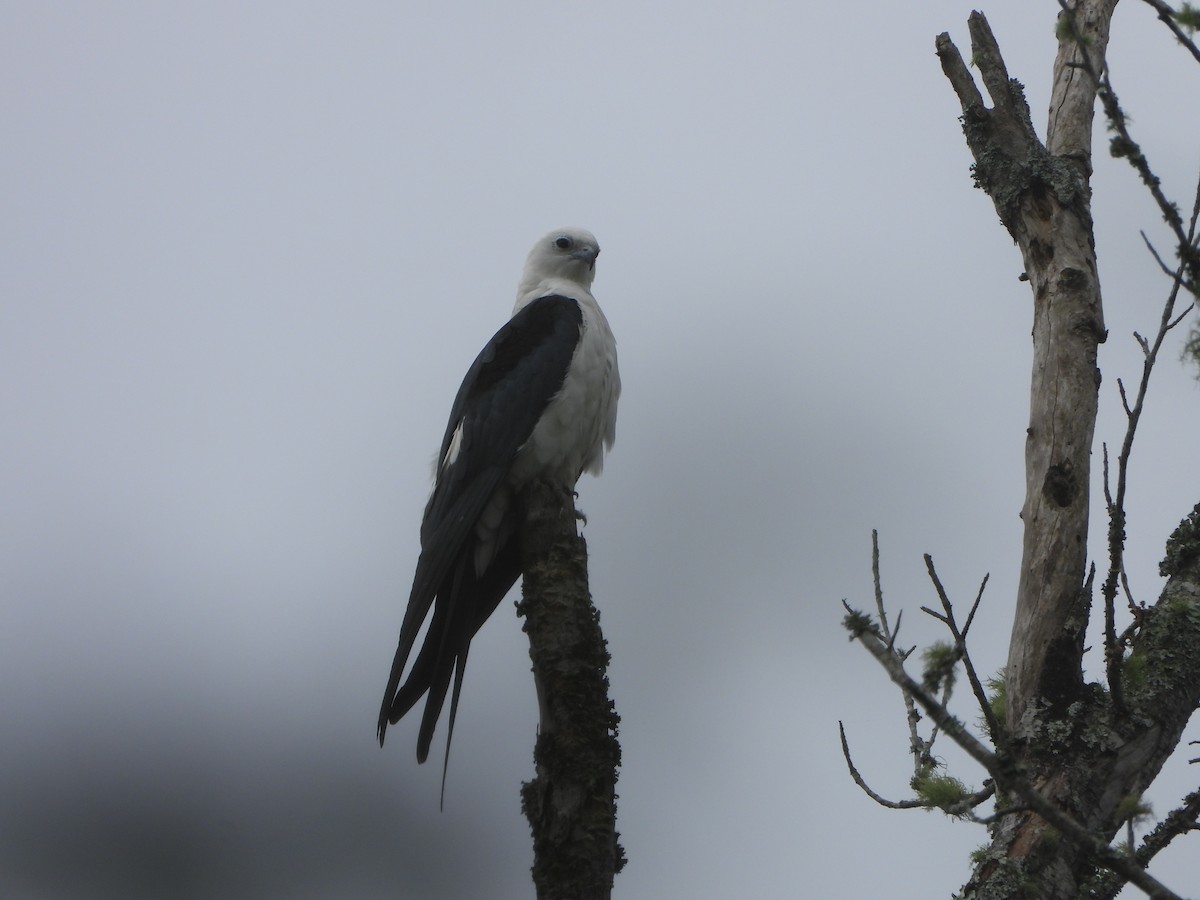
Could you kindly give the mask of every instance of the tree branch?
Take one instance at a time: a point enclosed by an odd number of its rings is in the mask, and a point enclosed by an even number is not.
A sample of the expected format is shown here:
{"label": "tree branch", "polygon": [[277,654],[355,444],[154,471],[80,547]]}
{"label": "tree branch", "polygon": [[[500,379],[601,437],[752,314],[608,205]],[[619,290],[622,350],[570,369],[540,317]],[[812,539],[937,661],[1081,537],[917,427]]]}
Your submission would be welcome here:
{"label": "tree branch", "polygon": [[1003,738],[1003,734],[989,702],[985,691],[970,657],[966,642],[966,636],[981,601],[989,577],[985,575],[968,616],[967,622],[960,632],[955,618],[952,605],[937,574],[930,554],[925,554],[924,558],[928,573],[934,585],[945,614],[939,615],[927,610],[947,626],[955,640],[955,644],[958,654],[961,659],[978,706],[983,716],[993,743],[999,746]]}
{"label": "tree branch", "polygon": [[522,787],[522,806],[533,832],[534,854],[533,877],[539,900],[609,900],[615,875],[625,863],[615,826],[615,787],[621,755],[617,737],[619,718],[609,697],[606,667],[610,659],[588,588],[586,543],[576,532],[576,513],[571,495],[545,482],[532,482],[519,497],[525,513],[520,537],[524,577],[518,614],[524,616],[540,710],[540,726],[534,753],[536,777]]}
{"label": "tree branch", "polygon": [[1034,698],[1041,697],[1057,708],[1066,708],[1082,691],[1082,639],[1088,612],[1079,590],[1084,582],[1089,508],[1090,458],[1098,394],[1097,346],[1105,336],[1090,212],[1091,132],[1096,84],[1080,66],[1102,67],[1114,0],[1076,0],[1086,13],[1079,25],[1088,41],[1082,46],[1069,37],[1060,39],[1046,146],[1037,140],[1021,84],[1010,78],[986,18],[976,11],[969,17],[973,60],[995,106],[985,109],[958,52],[946,33],[936,39],[937,54],[961,104],[963,129],[973,156],[975,184],[989,194],[1003,223],[1020,247],[1034,300],[1032,398],[1027,441],[1023,555],[1007,673],[1008,731],[1020,737],[1023,716]]}
{"label": "tree branch", "polygon": [[[872,572],[874,596],[881,634],[889,651],[902,663],[908,658],[913,648],[906,651],[899,650],[895,646],[901,622],[902,612],[897,615],[895,629],[890,628],[883,597],[880,572],[878,534],[877,530],[872,529]],[[914,778],[918,778],[930,767],[933,736],[927,741],[920,737],[918,726],[920,721],[920,715],[911,697],[902,691],[902,698],[906,712],[906,720],[909,731],[909,745],[914,765]]]}
{"label": "tree branch", "polygon": [[[1186,796],[1181,806],[1175,809],[1145,837],[1141,845],[1134,854],[1134,862],[1146,869],[1155,856],[1169,845],[1176,837],[1197,829],[1200,818],[1200,789]],[[1126,882],[1116,873],[1111,871],[1103,871],[1082,895],[1092,900],[1113,900]]]}
{"label": "tree branch", "polygon": [[850,752],[843,722],[839,720],[839,732],[843,754],[852,778],[859,787],[876,803],[889,809],[904,809],[927,808],[927,805],[918,799],[912,799],[900,801],[893,801],[886,799],[870,788],[853,762]]}
{"label": "tree branch", "polygon": [[1100,81],[1098,95],[1114,136],[1110,142],[1110,151],[1113,157],[1127,159],[1148,189],[1175,237],[1185,283],[1194,295],[1200,287],[1200,249],[1196,245],[1196,210],[1200,208],[1200,187],[1190,226],[1186,231],[1178,207],[1167,199],[1162,189],[1160,179],[1154,174],[1145,155],[1128,130],[1127,118],[1112,87],[1109,73],[1105,71]]}
{"label": "tree branch", "polygon": [[1177,11],[1162,0],[1143,0],[1157,12],[1159,17],[1173,33],[1181,45],[1190,52],[1195,59],[1200,63],[1200,50],[1197,46],[1179,25]]}
{"label": "tree branch", "polygon": [[932,805],[927,799],[915,798],[899,801],[891,801],[874,791],[866,782],[852,760],[843,723],[839,720],[839,732],[843,754],[852,778],[859,787],[874,801],[885,808],[901,810],[937,808],[956,818],[966,818],[981,824],[987,824],[989,820],[974,815],[972,810],[995,795],[994,783],[989,782],[980,790],[944,805]]}
{"label": "tree branch", "polygon": [[[1115,625],[1115,600],[1118,590],[1118,580],[1124,577],[1124,556],[1126,516],[1125,504],[1131,451],[1143,410],[1150,380],[1159,352],[1168,333],[1178,325],[1192,306],[1176,317],[1175,310],[1186,269],[1186,263],[1181,263],[1177,271],[1171,272],[1172,284],[1163,306],[1157,331],[1153,341],[1149,342],[1135,332],[1135,336],[1143,351],[1143,368],[1134,403],[1130,405],[1122,383],[1118,380],[1123,405],[1127,418],[1127,427],[1117,459],[1117,478],[1115,495],[1109,489],[1107,445],[1104,449],[1104,489],[1109,518],[1108,544],[1109,566],[1102,590],[1105,606],[1105,651],[1107,680],[1114,703],[1121,712],[1124,706],[1121,667],[1124,658],[1125,642],[1117,637]],[[1200,214],[1200,185],[1198,185],[1197,199],[1184,241],[1192,241]],[[1163,263],[1143,232],[1143,240],[1161,267]],[[1141,617],[1125,585],[1131,611],[1137,618]]]}
{"label": "tree branch", "polygon": [[[966,753],[987,770],[994,780],[998,789],[1014,794],[1026,805],[1065,838],[1075,843],[1098,864],[1115,871],[1156,900],[1182,900],[1178,896],[1139,867],[1128,857],[1098,838],[1034,787],[1013,759],[992,752],[927,691],[905,671],[903,665],[888,651],[876,632],[857,628],[852,631],[852,639],[857,639],[880,664],[894,683],[913,697],[915,701]],[[850,619],[863,616],[844,603]]]}

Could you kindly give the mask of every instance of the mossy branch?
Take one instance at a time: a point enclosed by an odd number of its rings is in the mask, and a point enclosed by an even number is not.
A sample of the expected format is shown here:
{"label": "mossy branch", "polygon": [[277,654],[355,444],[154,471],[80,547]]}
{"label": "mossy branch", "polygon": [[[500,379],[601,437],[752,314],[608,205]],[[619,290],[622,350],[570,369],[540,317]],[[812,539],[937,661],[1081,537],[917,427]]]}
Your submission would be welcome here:
{"label": "mossy branch", "polygon": [[522,806],[533,832],[534,854],[533,877],[539,900],[609,900],[615,875],[625,862],[616,827],[615,787],[620,763],[619,718],[608,695],[607,665],[610,658],[588,587],[586,544],[576,529],[577,514],[571,495],[550,484],[534,481],[519,497],[525,512],[521,538],[524,579],[518,613],[524,617],[540,710],[540,725],[534,753],[536,777],[522,787]]}
{"label": "mossy branch", "polygon": [[999,790],[1015,795],[1021,802],[1067,839],[1075,843],[1099,865],[1114,871],[1156,900],[1182,900],[1177,895],[1142,869],[1126,855],[1100,839],[1036,789],[1011,758],[993,753],[980,741],[930,693],[907,673],[902,665],[873,632],[863,631],[855,637],[884,669],[893,682],[914,699],[924,712],[962,749],[991,775]]}

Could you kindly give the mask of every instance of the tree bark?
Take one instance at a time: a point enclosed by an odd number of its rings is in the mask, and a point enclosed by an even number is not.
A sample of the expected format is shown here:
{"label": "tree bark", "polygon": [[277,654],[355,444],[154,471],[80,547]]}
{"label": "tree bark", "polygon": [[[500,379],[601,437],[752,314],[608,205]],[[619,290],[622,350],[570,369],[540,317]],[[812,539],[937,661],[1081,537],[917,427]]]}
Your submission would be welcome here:
{"label": "tree bark", "polygon": [[[1111,840],[1179,743],[1185,727],[1200,701],[1200,504],[1171,537],[1161,573],[1170,576],[1157,603],[1147,610],[1124,671],[1127,709],[1118,711],[1100,686],[1093,684],[1060,718],[1031,717],[1038,727],[1017,754],[1019,772],[1092,834],[1106,842]],[[1047,900],[1114,897],[1124,883],[1078,847],[1067,841],[1036,814],[1024,812],[1003,816],[992,830],[992,842],[961,897],[966,898],[1043,898]],[[1136,859],[1144,868],[1156,852],[1189,827],[1184,820],[1173,834]],[[1175,897],[1170,892],[1150,890],[1150,897]]]}
{"label": "tree bark", "polygon": [[518,613],[524,617],[539,704],[540,724],[534,755],[536,777],[522,787],[522,807],[533,831],[534,853],[533,878],[539,900],[607,900],[624,859],[615,827],[615,787],[621,754],[617,738],[619,718],[609,697],[606,670],[609,656],[588,587],[586,544],[576,529],[577,514],[570,494],[543,482],[533,482],[521,494],[525,522],[520,536],[524,577]]}
{"label": "tree bark", "polygon": [[1080,695],[1083,686],[1081,659],[1090,598],[1084,593],[1089,508],[1090,458],[1098,398],[1097,346],[1105,337],[1090,210],[1091,134],[1096,85],[1092,72],[1102,70],[1114,0],[1078,0],[1074,6],[1090,50],[1086,59],[1075,36],[1064,32],[1054,70],[1054,89],[1047,145],[1038,141],[1020,83],[1009,78],[995,40],[982,13],[971,14],[972,55],[994,105],[987,109],[949,35],[940,35],[936,44],[944,71],[961,99],[964,131],[975,159],[975,182],[991,196],[1002,221],[1020,249],[1034,302],[1030,425],[1027,432],[1023,554],[1006,680],[1008,729],[1019,737],[1025,713],[1035,698],[1062,710]]}
{"label": "tree bark", "polygon": [[[1038,141],[1020,83],[1010,79],[985,17],[971,14],[972,59],[994,105],[987,107],[956,47],[945,33],[935,41],[942,68],[961,101],[963,129],[973,155],[975,184],[987,192],[1022,255],[1034,303],[1030,425],[1027,433],[1023,552],[1006,676],[1006,735],[1001,748],[1013,770],[1096,837],[1108,842],[1176,746],[1200,695],[1200,550],[1173,567],[1165,593],[1143,622],[1122,677],[1128,706],[1116,705],[1101,685],[1083,683],[1082,656],[1091,596],[1086,574],[1091,454],[1098,399],[1097,350],[1105,334],[1090,208],[1091,140],[1098,73],[1102,72],[1115,0],[1073,0],[1062,15],[1046,144]],[[1080,843],[1067,840],[1038,815],[1027,811],[1002,815],[962,897],[1074,899],[1097,883],[1097,858]],[[1200,546],[1200,511],[1181,527]],[[1021,806],[1010,792],[999,803]]]}
{"label": "tree bark", "polygon": [[1026,448],[1026,499],[1022,514],[1025,527],[1021,571],[1008,664],[1009,730],[1021,736],[1022,719],[1035,696],[1062,709],[1081,691],[1083,641],[1091,598],[1084,590],[1090,493],[1090,460],[1100,380],[1097,359],[1098,344],[1106,339],[1090,209],[1091,139],[1097,85],[1094,73],[1102,72],[1115,0],[1076,3],[1074,19],[1081,34],[1063,34],[1056,59],[1046,148],[1061,184],[1048,191],[1036,186],[1022,198],[1019,241],[1034,297],[1034,354],[1030,420]]}

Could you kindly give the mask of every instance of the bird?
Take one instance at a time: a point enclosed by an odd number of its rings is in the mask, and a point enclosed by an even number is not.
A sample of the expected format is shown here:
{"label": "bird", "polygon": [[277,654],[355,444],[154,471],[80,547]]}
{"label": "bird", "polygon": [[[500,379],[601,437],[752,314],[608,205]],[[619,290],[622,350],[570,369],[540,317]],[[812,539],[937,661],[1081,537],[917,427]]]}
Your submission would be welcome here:
{"label": "bird", "polygon": [[[614,335],[591,290],[600,248],[595,237],[583,228],[569,227],[548,232],[533,245],[523,266],[512,316],[489,341],[470,366],[457,393],[435,463],[434,482],[420,526],[420,552],[378,720],[377,737],[382,748],[388,725],[397,723],[424,695],[426,699],[418,734],[417,763],[425,763],[452,678],[442,783],[443,798],[452,734],[471,640],[521,575],[517,494],[531,480],[541,478],[571,493],[583,473],[601,474],[605,453],[615,442],[617,406],[621,388]],[[430,625],[403,684],[401,679],[425,619]]]}

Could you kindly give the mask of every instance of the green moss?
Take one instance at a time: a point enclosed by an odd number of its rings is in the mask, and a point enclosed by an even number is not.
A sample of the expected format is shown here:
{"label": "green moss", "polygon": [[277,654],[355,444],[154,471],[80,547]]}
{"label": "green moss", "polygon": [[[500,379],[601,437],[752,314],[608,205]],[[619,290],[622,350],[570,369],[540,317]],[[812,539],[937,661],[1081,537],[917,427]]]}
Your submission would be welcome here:
{"label": "green moss", "polygon": [[955,668],[961,656],[955,646],[947,642],[938,641],[931,645],[921,652],[924,665],[922,675],[922,683],[926,690],[935,693],[944,689],[948,692],[953,689],[955,678]]}
{"label": "green moss", "polygon": [[1188,689],[1200,676],[1200,601],[1186,592],[1165,596],[1146,616],[1147,622],[1138,638],[1131,659],[1137,659],[1143,675],[1143,681],[1137,693],[1144,700],[1151,702],[1164,693]]}
{"label": "green moss", "polygon": [[1122,673],[1126,690],[1138,691],[1144,688],[1146,684],[1146,653],[1135,651],[1125,658],[1122,664]]}
{"label": "green moss", "polygon": [[1009,126],[1007,135],[999,133],[1004,126],[996,120],[992,111],[981,109],[967,110],[962,118],[963,130],[975,159],[972,171],[974,183],[991,197],[1003,224],[1012,233],[1024,201],[1042,205],[1049,196],[1065,209],[1085,204],[1085,186],[1078,171],[1070,162],[1050,154],[1038,140],[1029,116],[1022,85],[1010,79],[1010,95],[1023,133],[1018,137]]}
{"label": "green moss", "polygon": [[993,676],[985,681],[985,685],[990,694],[988,698],[989,705],[993,716],[997,722],[1002,723],[1006,722],[1007,705],[1005,673],[1003,668]]}
{"label": "green moss", "polygon": [[847,614],[843,619],[843,625],[850,633],[850,639],[855,640],[868,633],[882,639],[879,627],[869,615],[858,610],[847,607]]}
{"label": "green moss", "polygon": [[1183,3],[1180,9],[1174,12],[1173,16],[1178,23],[1189,32],[1193,33],[1200,28],[1200,9],[1189,3]]}
{"label": "green moss", "polygon": [[1153,815],[1152,807],[1143,801],[1142,795],[1130,794],[1120,800],[1114,812],[1117,823],[1132,820],[1135,824],[1145,820]]}
{"label": "green moss", "polygon": [[[1191,332],[1181,354],[1181,361],[1197,364],[1196,378],[1200,381],[1200,328],[1194,327]],[[1195,294],[1199,288],[1195,284],[1187,285],[1189,291]]]}
{"label": "green moss", "polygon": [[1123,158],[1140,153],[1140,149],[1137,144],[1119,135],[1110,138],[1110,155],[1115,158]]}
{"label": "green moss", "polygon": [[986,861],[990,858],[990,846],[985,844],[978,847],[972,851],[969,857],[972,866],[977,866]]}
{"label": "green moss", "polygon": [[1197,504],[1190,514],[1183,520],[1168,540],[1166,546],[1166,554],[1159,566],[1160,574],[1167,578],[1177,574],[1200,556],[1200,504]]}
{"label": "green moss", "polygon": [[1079,44],[1090,47],[1093,42],[1088,36],[1084,35],[1078,34],[1073,21],[1073,13],[1065,12],[1058,17],[1055,30],[1056,38],[1061,42],[1066,39],[1073,36]]}
{"label": "green moss", "polygon": [[971,793],[961,781],[951,776],[928,773],[913,780],[913,787],[918,797],[927,807],[939,809],[953,816],[961,817],[965,814],[964,810],[956,809]]}

